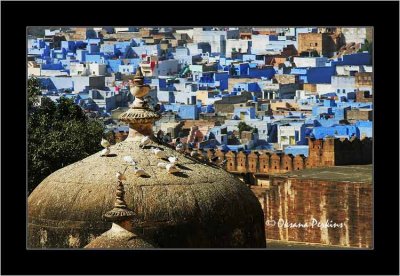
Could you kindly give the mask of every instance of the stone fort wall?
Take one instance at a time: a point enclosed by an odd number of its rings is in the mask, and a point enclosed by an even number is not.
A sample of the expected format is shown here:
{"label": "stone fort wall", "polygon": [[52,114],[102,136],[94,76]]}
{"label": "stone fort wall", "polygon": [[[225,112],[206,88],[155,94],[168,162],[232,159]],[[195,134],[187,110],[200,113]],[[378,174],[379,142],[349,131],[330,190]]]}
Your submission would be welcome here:
{"label": "stone fort wall", "polygon": [[220,150],[209,150],[200,152],[204,158],[211,159],[216,159],[215,163],[219,164],[226,160],[226,170],[230,172],[239,173],[268,174],[284,173],[295,170],[301,170],[306,168],[325,167],[345,165],[355,165],[372,164],[372,138],[365,138],[361,140],[356,138],[348,140],[348,139],[327,138],[323,139],[313,139],[309,138],[309,153],[308,157],[301,155],[294,156],[290,154],[279,153],[266,151],[252,151],[248,154],[241,151],[237,153],[232,151],[224,152]]}

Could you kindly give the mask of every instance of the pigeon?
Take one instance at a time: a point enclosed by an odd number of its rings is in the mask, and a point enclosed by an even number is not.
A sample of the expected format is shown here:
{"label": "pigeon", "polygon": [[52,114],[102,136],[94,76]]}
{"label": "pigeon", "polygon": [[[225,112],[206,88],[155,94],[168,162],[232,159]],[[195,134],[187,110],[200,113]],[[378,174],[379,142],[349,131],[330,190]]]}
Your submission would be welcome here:
{"label": "pigeon", "polygon": [[125,175],[118,171],[116,174],[116,176],[119,181],[126,180],[126,179]]}
{"label": "pigeon", "polygon": [[169,164],[164,162],[159,162],[157,165],[157,167],[162,168],[167,168],[165,167]]}
{"label": "pigeon", "polygon": [[185,149],[184,148],[184,147],[182,143],[178,143],[180,144],[177,144],[176,149],[175,147],[176,151],[180,152]]}
{"label": "pigeon", "polygon": [[221,167],[224,167],[226,165],[227,161],[227,159],[223,160],[220,164]]}
{"label": "pigeon", "polygon": [[162,158],[167,158],[167,153],[166,155],[165,151],[159,150],[161,149],[153,148],[152,150],[155,155],[159,158],[161,159]]}
{"label": "pigeon", "polygon": [[216,156],[209,159],[209,161],[213,163],[216,162],[219,158],[220,157]]}
{"label": "pigeon", "polygon": [[102,138],[101,142],[101,146],[105,148],[110,147],[110,145],[109,141],[103,138]]}
{"label": "pigeon", "polygon": [[109,147],[106,148],[101,151],[100,157],[101,156],[108,156],[110,152],[110,151]]}
{"label": "pigeon", "polygon": [[167,172],[170,173],[175,173],[181,171],[174,165],[176,164],[167,164],[166,167]]}
{"label": "pigeon", "polygon": [[144,176],[148,176],[150,175],[143,170],[144,169],[140,169],[136,167],[133,169],[133,171],[136,176],[140,176],[140,177]]}
{"label": "pigeon", "polygon": [[124,156],[124,158],[123,158],[125,162],[129,163],[131,165],[135,165],[136,163],[131,156]]}
{"label": "pigeon", "polygon": [[140,147],[142,148],[147,145],[151,143],[152,141],[149,136],[146,136],[142,138],[140,143],[139,146]]}
{"label": "pigeon", "polygon": [[178,160],[178,158],[174,156],[170,156],[172,157],[168,157],[168,161],[172,164],[176,164]]}
{"label": "pigeon", "polygon": [[191,157],[196,157],[200,154],[196,151],[192,151],[190,154]]}

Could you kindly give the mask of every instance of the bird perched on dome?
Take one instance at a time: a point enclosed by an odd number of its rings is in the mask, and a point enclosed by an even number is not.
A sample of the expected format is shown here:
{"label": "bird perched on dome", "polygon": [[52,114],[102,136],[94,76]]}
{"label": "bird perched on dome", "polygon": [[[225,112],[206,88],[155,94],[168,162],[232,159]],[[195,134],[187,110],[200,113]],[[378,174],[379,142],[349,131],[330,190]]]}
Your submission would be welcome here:
{"label": "bird perched on dome", "polygon": [[175,150],[176,148],[176,151],[180,152],[184,151],[184,147],[183,143],[179,143],[178,145],[177,143]]}
{"label": "bird perched on dome", "polygon": [[162,168],[167,168],[165,167],[169,164],[165,162],[159,162],[157,165],[157,167]]}
{"label": "bird perched on dome", "polygon": [[109,147],[106,148],[101,151],[100,157],[101,156],[108,156],[110,152],[110,151]]}
{"label": "bird perched on dome", "polygon": [[118,171],[116,174],[116,176],[119,181],[126,180],[126,178],[124,174]]}
{"label": "bird perched on dome", "polygon": [[152,148],[152,151],[157,157],[161,159],[163,158],[167,158],[167,156],[166,152],[161,150],[157,148]]}
{"label": "bird perched on dome", "polygon": [[208,160],[213,163],[217,161],[218,159],[219,161],[219,157],[217,156],[213,157]]}
{"label": "bird perched on dome", "polygon": [[150,175],[147,173],[142,169],[135,167],[134,167],[133,171],[135,175],[141,177],[145,176],[146,177]]}
{"label": "bird perched on dome", "polygon": [[224,167],[227,163],[228,160],[226,159],[224,160],[220,163],[221,168],[222,167]]}
{"label": "bird perched on dome", "polygon": [[173,174],[171,173],[176,173],[181,171],[174,165],[176,164],[170,164],[172,163],[168,164],[167,163],[166,168],[167,172]]}
{"label": "bird perched on dome", "polygon": [[124,158],[123,158],[125,162],[129,164],[130,165],[135,165],[136,163],[131,156],[124,156]]}
{"label": "bird perched on dome", "polygon": [[101,152],[100,156],[108,156],[110,153],[110,145],[109,141],[103,138],[102,138],[101,142],[101,146],[105,147],[104,148]]}
{"label": "bird perched on dome", "polygon": [[139,147],[143,148],[144,146],[149,145],[152,141],[150,137],[148,136],[146,136],[142,138],[141,141],[139,145]]}
{"label": "bird perched on dome", "polygon": [[109,141],[103,138],[102,138],[101,142],[101,146],[105,148],[106,148],[110,147],[110,145]]}
{"label": "bird perched on dome", "polygon": [[174,156],[170,156],[172,157],[168,157],[168,161],[173,164],[176,164],[178,162],[178,158]]}

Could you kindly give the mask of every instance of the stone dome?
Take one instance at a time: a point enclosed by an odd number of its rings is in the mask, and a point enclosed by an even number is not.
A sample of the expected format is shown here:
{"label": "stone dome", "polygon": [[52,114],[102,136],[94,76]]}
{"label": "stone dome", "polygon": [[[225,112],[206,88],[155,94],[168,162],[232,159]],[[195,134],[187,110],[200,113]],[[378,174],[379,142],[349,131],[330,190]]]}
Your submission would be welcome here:
{"label": "stone dome", "polygon": [[168,174],[166,170],[156,166],[161,161],[152,152],[150,147],[140,148],[138,141],[129,141],[128,139],[110,147],[111,155],[103,158],[97,153],[48,175],[28,197],[28,243],[31,248],[44,247],[83,247],[96,237],[110,229],[111,223],[104,220],[102,216],[113,206],[115,189],[115,175],[117,171],[123,171],[126,167],[124,156],[131,156],[136,163],[148,173],[149,177],[136,177],[131,167],[125,173],[127,179],[124,183],[126,192],[125,199],[128,205],[137,215],[135,224],[137,233],[142,233],[159,246],[172,248],[185,247],[265,247],[264,219],[260,203],[248,187],[234,176],[220,168],[209,166],[189,157],[161,144],[156,144],[157,147],[179,158],[181,172],[177,174]]}
{"label": "stone dome", "polygon": [[139,237],[135,234],[126,230],[118,225],[113,223],[112,228],[108,231],[96,238],[83,248],[104,249],[131,248],[131,249],[150,248],[154,248],[154,246],[146,241]]}

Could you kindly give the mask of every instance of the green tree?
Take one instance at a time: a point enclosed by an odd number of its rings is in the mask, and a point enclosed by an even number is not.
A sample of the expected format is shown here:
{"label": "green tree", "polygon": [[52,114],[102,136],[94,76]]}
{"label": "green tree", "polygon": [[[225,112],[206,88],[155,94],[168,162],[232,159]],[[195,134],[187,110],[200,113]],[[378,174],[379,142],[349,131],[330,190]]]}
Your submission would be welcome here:
{"label": "green tree", "polygon": [[35,95],[40,88],[35,80],[29,79],[28,84],[28,109],[30,107],[28,121],[28,191],[29,193],[46,177],[53,172],[63,167],[80,160],[102,149],[100,143],[103,134],[104,126],[101,121],[87,118],[83,110],[70,99],[62,98],[56,103],[45,97],[42,98],[41,105],[34,105],[36,98],[29,95]]}
{"label": "green tree", "polygon": [[370,54],[372,54],[372,50],[373,46],[371,41],[370,43],[366,38],[364,45],[363,43],[361,47],[358,51],[358,52],[362,52],[366,51]]}
{"label": "green tree", "polygon": [[239,122],[238,127],[240,136],[242,132],[243,131],[249,131],[253,130],[253,128],[245,123],[246,122]]}
{"label": "green tree", "polygon": [[39,96],[41,95],[40,84],[39,80],[35,77],[32,77],[28,79],[28,111],[31,111],[34,105],[38,104],[39,102]]}

